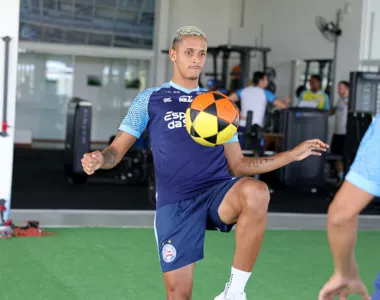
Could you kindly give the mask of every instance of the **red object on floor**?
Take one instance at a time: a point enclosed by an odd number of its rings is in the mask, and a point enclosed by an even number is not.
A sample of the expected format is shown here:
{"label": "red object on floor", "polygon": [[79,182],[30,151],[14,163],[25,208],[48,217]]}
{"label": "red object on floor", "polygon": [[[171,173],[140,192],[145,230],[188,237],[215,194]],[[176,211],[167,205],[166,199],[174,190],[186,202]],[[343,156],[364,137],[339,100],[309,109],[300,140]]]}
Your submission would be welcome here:
{"label": "red object on floor", "polygon": [[54,236],[54,234],[50,232],[47,232],[43,229],[39,228],[39,227],[38,223],[31,221],[25,221],[26,225],[27,226],[22,226],[22,224],[21,224],[17,227],[14,228],[13,236],[16,237],[35,237],[50,236]]}

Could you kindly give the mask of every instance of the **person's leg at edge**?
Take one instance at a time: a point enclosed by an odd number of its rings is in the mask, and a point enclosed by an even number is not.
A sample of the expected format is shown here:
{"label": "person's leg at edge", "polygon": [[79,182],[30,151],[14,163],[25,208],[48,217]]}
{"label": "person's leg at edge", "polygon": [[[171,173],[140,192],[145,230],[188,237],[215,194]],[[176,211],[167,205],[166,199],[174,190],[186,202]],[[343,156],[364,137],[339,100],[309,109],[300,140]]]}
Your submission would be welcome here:
{"label": "person's leg at edge", "polygon": [[167,296],[166,300],[192,300],[193,277],[193,273],[195,265],[194,263],[188,265],[178,269],[171,271],[163,273],[164,280],[166,291]]}
{"label": "person's leg at edge", "polygon": [[252,178],[240,178],[231,188],[226,194],[222,202],[219,207],[218,212],[221,221],[226,224],[236,224],[236,247],[229,281],[225,289],[225,299],[235,299],[236,296],[243,294],[247,283],[259,253],[263,240],[266,228],[267,214],[270,195],[267,185],[263,182]]}

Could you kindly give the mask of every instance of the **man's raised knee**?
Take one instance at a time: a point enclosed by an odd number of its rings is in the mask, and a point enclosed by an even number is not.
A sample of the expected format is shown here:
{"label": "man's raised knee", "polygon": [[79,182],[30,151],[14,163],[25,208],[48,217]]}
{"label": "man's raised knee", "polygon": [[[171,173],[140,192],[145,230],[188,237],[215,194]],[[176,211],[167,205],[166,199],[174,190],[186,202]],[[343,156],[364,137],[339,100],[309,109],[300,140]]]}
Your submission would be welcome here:
{"label": "man's raised knee", "polygon": [[241,199],[243,202],[243,209],[251,210],[256,213],[264,213],[266,214],[270,198],[270,195],[268,187],[264,182],[257,180],[247,180],[243,185],[241,189]]}

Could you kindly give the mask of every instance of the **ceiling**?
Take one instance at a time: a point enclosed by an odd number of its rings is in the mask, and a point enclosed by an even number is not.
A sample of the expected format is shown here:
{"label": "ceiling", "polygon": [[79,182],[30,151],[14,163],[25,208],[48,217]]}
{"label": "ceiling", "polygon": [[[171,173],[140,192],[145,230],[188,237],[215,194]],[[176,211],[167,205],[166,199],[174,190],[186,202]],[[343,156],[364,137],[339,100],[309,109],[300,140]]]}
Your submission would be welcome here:
{"label": "ceiling", "polygon": [[155,0],[21,0],[20,5],[20,26],[19,39],[25,41],[32,41],[71,44],[81,44],[133,48],[143,48],[147,49],[152,48],[153,32],[155,9]]}

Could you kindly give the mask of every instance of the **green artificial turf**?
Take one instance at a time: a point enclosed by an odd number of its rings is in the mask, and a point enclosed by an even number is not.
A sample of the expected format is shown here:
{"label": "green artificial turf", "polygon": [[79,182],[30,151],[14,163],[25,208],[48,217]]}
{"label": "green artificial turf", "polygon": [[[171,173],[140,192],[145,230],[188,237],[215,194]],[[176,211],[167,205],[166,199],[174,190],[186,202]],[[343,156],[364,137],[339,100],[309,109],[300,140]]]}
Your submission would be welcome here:
{"label": "green artificial turf", "polygon": [[[47,229],[55,233],[53,237],[27,237],[0,240],[0,300],[136,300],[165,299],[165,292],[159,266],[153,229],[76,228],[68,229]],[[325,231],[278,231],[268,230],[258,260],[246,289],[248,300],[258,299],[263,300],[315,300],[320,288],[332,273],[332,259],[329,250]],[[193,299],[212,299],[224,289],[225,283],[229,277],[234,248],[234,233],[208,232],[206,238],[205,259],[197,264],[195,271]],[[373,282],[380,269],[379,251],[380,247],[380,232],[359,232],[358,244],[356,253],[362,277],[371,292],[373,292]],[[360,299],[354,296],[349,299]]]}

